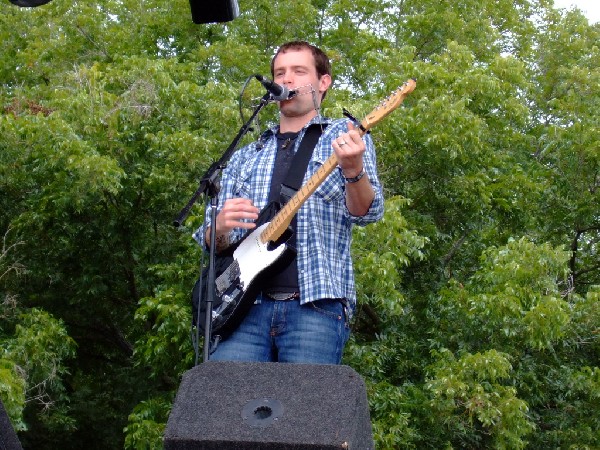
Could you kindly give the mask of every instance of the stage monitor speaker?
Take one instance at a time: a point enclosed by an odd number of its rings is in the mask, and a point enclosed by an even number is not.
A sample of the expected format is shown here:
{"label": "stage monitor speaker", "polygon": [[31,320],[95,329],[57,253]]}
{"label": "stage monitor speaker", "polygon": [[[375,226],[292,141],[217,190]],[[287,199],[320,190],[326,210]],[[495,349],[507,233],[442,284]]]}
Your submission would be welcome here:
{"label": "stage monitor speaker", "polygon": [[202,24],[224,22],[232,21],[239,16],[239,8],[237,0],[190,0],[190,5],[192,16],[192,21],[196,24]]}
{"label": "stage monitor speaker", "polygon": [[335,449],[370,450],[374,447],[365,386],[361,376],[348,366],[269,363],[215,362],[209,361],[195,367],[184,374],[165,430],[164,447],[168,450],[329,450]]}
{"label": "stage monitor speaker", "polygon": [[12,425],[10,421],[7,413],[1,400],[0,401],[0,450],[23,450]]}

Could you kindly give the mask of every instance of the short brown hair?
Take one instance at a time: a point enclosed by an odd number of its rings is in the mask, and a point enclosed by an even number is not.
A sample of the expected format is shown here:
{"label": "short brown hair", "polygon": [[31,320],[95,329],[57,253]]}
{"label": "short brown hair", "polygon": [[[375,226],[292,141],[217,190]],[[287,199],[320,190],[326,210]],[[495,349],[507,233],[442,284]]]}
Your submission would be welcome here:
{"label": "short brown hair", "polygon": [[320,79],[323,75],[327,75],[331,76],[331,65],[328,56],[319,48],[305,41],[291,41],[280,46],[271,61],[271,75],[274,76],[274,63],[277,56],[281,53],[285,53],[288,51],[299,51],[304,49],[308,49],[314,57],[316,70]]}

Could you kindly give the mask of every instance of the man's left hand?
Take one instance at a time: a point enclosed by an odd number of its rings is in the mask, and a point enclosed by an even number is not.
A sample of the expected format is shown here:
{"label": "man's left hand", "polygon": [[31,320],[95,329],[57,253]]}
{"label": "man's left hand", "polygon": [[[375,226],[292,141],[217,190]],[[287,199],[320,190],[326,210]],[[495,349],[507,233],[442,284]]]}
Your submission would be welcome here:
{"label": "man's left hand", "polygon": [[358,176],[364,167],[363,159],[363,155],[366,149],[364,141],[352,122],[348,122],[348,131],[342,134],[332,141],[332,145],[338,161],[338,165],[341,167],[344,177],[351,178]]}

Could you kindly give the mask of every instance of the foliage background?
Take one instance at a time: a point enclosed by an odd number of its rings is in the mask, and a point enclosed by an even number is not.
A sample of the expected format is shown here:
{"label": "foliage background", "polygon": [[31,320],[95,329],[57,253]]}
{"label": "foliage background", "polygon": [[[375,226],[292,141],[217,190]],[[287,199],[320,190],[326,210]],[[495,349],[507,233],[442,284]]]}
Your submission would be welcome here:
{"label": "foliage background", "polygon": [[[599,24],[590,25],[579,11],[556,11],[550,0],[354,0],[240,1],[241,16],[229,24],[193,25],[187,1],[128,0],[56,1],[31,10],[0,3],[0,301],[0,396],[26,449],[161,448],[161,437],[181,374],[193,366],[189,295],[202,255],[190,234],[203,221],[200,203],[181,228],[172,227],[173,218],[195,190],[204,171],[223,152],[241,125],[239,104],[247,115],[262,89],[253,82],[238,105],[238,97],[245,79],[254,73],[267,74],[272,51],[285,40],[306,39],[324,48],[333,59],[335,82],[323,112],[337,118],[345,107],[359,118],[411,76],[419,85],[400,109],[373,131],[387,199],[385,220],[355,233],[354,245],[360,307],[344,360],[366,378],[376,448],[600,448],[600,258],[600,143],[599,136],[600,80]],[[276,117],[273,108],[262,115],[255,133]]]}

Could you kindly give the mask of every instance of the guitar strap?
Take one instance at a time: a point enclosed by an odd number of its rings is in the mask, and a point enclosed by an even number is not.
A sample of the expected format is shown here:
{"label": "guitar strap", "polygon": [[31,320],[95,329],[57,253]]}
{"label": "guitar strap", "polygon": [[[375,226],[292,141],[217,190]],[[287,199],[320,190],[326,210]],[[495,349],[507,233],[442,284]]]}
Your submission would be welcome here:
{"label": "guitar strap", "polygon": [[290,165],[286,178],[286,182],[281,184],[280,203],[283,206],[292,198],[301,186],[309,162],[314,150],[316,144],[327,124],[312,124],[307,129],[299,145],[299,149],[294,156]]}

